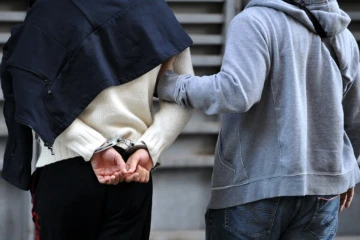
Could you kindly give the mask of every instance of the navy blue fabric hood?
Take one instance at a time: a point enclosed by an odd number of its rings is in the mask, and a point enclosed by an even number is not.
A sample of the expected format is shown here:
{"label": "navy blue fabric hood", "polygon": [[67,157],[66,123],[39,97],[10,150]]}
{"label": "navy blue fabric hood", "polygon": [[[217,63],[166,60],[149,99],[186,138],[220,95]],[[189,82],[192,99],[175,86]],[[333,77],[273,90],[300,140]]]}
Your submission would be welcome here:
{"label": "navy blue fabric hood", "polygon": [[53,0],[39,1],[31,0],[29,10],[23,23],[14,27],[10,38],[5,45],[1,67],[1,83],[5,99],[4,114],[6,119],[9,135],[5,153],[3,177],[24,190],[28,188],[27,176],[32,156],[28,146],[32,146],[31,129],[35,131],[47,146],[51,147],[56,137],[68,127],[100,92],[109,87],[124,84],[139,77],[190,46],[192,42],[164,0],[75,0],[63,1]]}
{"label": "navy blue fabric hood", "polygon": [[29,0],[29,7],[33,7],[32,6],[35,2],[37,0]]}
{"label": "navy blue fabric hood", "polygon": [[[12,82],[2,81],[2,88],[6,91],[8,84],[14,85],[15,101],[23,107],[16,110],[18,118],[25,119],[48,145],[52,145],[55,139],[81,112],[96,96],[100,92],[108,87],[126,83],[139,77],[191,45],[192,41],[184,31],[165,1],[161,0],[104,0],[100,1],[92,0],[81,0],[63,1],[49,0],[47,1],[36,1],[27,14],[24,24],[15,28],[4,52],[4,58],[2,64],[11,67],[15,67],[31,72],[46,82],[46,95],[40,91],[22,92],[20,85],[26,85],[28,81],[23,78],[17,79],[13,71],[8,72],[13,78]],[[43,95],[45,109],[35,114],[25,110],[34,106],[32,93]],[[39,117],[43,120],[39,123],[35,123]],[[24,97],[25,93],[29,98]]]}

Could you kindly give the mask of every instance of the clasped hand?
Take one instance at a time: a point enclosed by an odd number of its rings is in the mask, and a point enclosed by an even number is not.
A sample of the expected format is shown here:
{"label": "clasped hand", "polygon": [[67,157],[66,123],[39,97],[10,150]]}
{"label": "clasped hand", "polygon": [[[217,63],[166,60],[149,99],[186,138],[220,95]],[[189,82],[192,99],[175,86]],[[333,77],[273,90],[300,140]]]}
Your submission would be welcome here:
{"label": "clasped hand", "polygon": [[134,154],[132,154],[126,163],[118,152],[114,148],[110,148],[98,153],[95,153],[91,159],[91,165],[96,176],[99,182],[103,184],[114,185],[124,181],[129,182],[133,182],[148,183],[150,176],[150,171],[152,168],[152,160],[149,154],[146,150],[142,149],[137,150]]}

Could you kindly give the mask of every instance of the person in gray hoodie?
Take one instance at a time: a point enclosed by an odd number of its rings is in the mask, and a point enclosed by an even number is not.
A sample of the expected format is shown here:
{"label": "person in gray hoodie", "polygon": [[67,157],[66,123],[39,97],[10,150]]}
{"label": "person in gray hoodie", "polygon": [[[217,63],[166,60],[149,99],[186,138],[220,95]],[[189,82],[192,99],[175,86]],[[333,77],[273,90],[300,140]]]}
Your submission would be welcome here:
{"label": "person in gray hoodie", "polygon": [[[356,40],[347,28],[350,22],[349,16],[340,9],[336,0],[306,0],[293,2],[278,0],[252,0],[242,12],[234,18],[229,27],[225,52],[220,73],[201,77],[177,74],[170,70],[159,79],[157,90],[159,98],[175,102],[184,107],[199,109],[207,114],[222,114],[222,124],[217,143],[212,180],[212,193],[206,216],[206,235],[208,240],[257,239],[333,239],[337,230],[338,211],[350,206],[354,192],[354,187],[360,180],[360,82],[359,51]],[[327,37],[322,39],[303,6],[310,10],[322,27]]]}

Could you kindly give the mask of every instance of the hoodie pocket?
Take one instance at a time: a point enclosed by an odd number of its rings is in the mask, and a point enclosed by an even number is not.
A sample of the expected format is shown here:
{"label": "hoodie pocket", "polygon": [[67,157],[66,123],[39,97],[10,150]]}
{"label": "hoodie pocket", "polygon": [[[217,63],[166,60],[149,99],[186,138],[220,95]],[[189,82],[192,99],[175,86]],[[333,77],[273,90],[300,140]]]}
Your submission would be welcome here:
{"label": "hoodie pocket", "polygon": [[212,188],[225,187],[238,184],[243,184],[248,183],[248,176],[245,169],[242,161],[240,152],[241,148],[239,139],[235,139],[225,134],[224,130],[221,130],[219,134],[218,139],[216,150],[216,156],[214,164]]}

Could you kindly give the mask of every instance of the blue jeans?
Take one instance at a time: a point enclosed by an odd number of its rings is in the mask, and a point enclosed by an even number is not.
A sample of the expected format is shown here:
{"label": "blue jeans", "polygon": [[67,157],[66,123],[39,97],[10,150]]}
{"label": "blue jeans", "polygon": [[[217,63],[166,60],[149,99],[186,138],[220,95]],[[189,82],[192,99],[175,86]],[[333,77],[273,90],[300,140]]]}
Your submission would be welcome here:
{"label": "blue jeans", "polygon": [[340,200],[339,196],[334,195],[330,196],[314,196],[292,197],[280,197],[262,200],[224,209],[208,209],[205,216],[206,224],[206,240],[246,240],[250,239],[263,240],[329,240],[334,239],[337,231],[338,221],[338,212]]}

